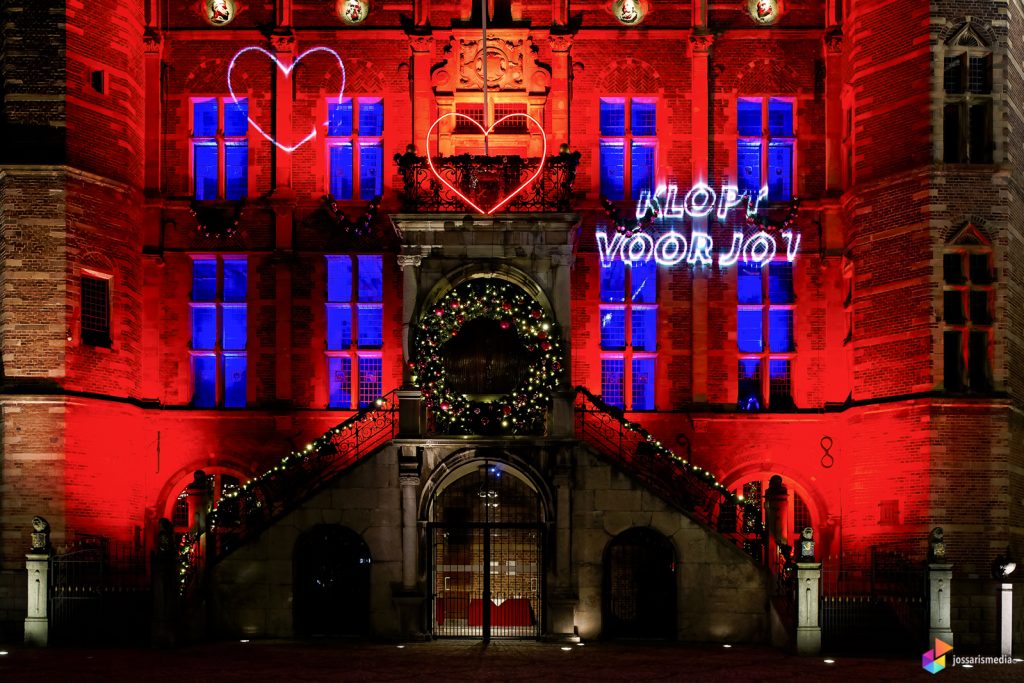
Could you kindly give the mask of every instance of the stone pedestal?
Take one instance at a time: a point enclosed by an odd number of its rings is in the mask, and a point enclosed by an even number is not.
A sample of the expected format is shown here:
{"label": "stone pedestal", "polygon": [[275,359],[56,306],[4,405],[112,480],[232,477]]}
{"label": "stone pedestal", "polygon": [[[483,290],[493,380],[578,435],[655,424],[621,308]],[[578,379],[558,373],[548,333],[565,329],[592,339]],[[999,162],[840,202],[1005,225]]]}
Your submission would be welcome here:
{"label": "stone pedestal", "polygon": [[555,596],[549,598],[546,602],[549,623],[547,639],[557,641],[578,640],[575,630],[575,611],[579,600],[574,596]]}
{"label": "stone pedestal", "polygon": [[929,563],[929,631],[928,642],[932,644],[936,638],[952,646],[954,642],[954,637],[951,627],[951,598],[952,564]]}
{"label": "stone pedestal", "polygon": [[1013,619],[1012,615],[1013,605],[1013,584],[1009,583],[1001,583],[1000,594],[1000,654],[1004,656],[1012,656],[1013,628],[1012,629]]}
{"label": "stone pedestal", "polygon": [[424,621],[424,605],[427,601],[420,592],[399,590],[392,596],[399,613],[400,632],[403,639],[412,640],[425,640]]}
{"label": "stone pedestal", "polygon": [[28,553],[26,557],[27,583],[27,614],[24,626],[24,641],[26,645],[44,647],[48,644],[48,573],[49,553]]}
{"label": "stone pedestal", "polygon": [[421,436],[425,430],[425,421],[422,392],[417,388],[402,388],[397,391],[399,414],[399,436],[403,438],[412,438]]}
{"label": "stone pedestal", "polygon": [[819,604],[821,569],[821,563],[797,563],[797,617],[796,650],[799,655],[816,655],[821,653],[821,628],[819,620]]}

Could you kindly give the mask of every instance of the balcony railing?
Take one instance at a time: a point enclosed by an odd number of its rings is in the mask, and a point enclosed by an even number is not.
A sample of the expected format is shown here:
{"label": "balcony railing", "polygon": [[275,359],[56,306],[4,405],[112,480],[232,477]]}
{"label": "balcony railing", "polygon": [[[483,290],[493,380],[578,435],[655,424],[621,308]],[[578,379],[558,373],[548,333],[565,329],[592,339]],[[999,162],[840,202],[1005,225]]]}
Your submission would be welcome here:
{"label": "balcony railing", "polygon": [[580,152],[566,152],[547,158],[537,178],[528,182],[537,171],[541,158],[525,158],[514,155],[462,155],[431,158],[436,174],[431,169],[426,157],[408,153],[394,156],[403,180],[403,187],[399,194],[405,212],[458,212],[475,211],[459,193],[487,212],[522,187],[508,203],[499,207],[498,212],[571,212],[573,186],[580,157]]}

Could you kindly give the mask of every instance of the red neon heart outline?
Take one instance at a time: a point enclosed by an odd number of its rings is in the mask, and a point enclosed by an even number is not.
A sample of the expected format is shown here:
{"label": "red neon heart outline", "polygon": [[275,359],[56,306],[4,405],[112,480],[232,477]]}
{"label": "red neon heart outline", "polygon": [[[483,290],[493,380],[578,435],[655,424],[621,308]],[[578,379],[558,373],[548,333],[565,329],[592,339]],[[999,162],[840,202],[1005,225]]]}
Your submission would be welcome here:
{"label": "red neon heart outline", "polygon": [[[427,163],[435,177],[445,186],[453,192],[465,203],[480,213],[486,215],[491,215],[509,202],[529,185],[538,178],[544,167],[547,156],[547,141],[546,134],[541,123],[528,114],[520,112],[508,114],[494,122],[486,131],[479,122],[465,114],[453,112],[443,115],[435,120],[428,130],[426,137]],[[443,178],[433,164],[430,152],[430,141],[433,131],[442,120],[451,117],[460,117],[469,121],[479,128],[484,137],[488,137],[499,124],[513,117],[522,117],[532,122],[542,133],[543,149],[540,163],[535,173],[526,180],[514,191],[489,210],[485,211]]]}

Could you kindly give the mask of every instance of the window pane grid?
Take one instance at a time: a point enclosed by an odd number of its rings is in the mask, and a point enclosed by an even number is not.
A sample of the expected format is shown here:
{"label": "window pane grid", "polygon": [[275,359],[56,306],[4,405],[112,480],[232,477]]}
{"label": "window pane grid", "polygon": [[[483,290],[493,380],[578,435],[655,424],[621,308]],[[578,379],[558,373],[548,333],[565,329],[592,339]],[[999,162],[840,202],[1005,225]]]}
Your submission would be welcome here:
{"label": "window pane grid", "polygon": [[110,343],[109,294],[109,284],[107,279],[83,276],[81,280],[81,327],[83,342],[96,345],[104,345]]}
{"label": "window pane grid", "polygon": [[625,361],[620,358],[602,358],[602,397],[606,404],[625,409],[624,398],[624,379]]}
{"label": "window pane grid", "polygon": [[382,135],[384,123],[383,100],[379,98],[345,98],[339,101],[328,102],[328,135],[326,141],[327,171],[327,190],[334,199],[347,201],[352,199],[371,200],[382,195],[384,172]]}
{"label": "window pane grid", "polygon": [[358,399],[360,408],[369,406],[381,396],[382,390],[382,357],[360,356],[358,360],[358,382],[359,392]]}
{"label": "window pane grid", "polygon": [[[356,387],[356,402],[360,408],[368,405],[380,397],[382,382],[382,357],[377,355],[363,355],[351,353],[356,349],[380,348],[383,344],[383,257],[379,255],[327,256],[326,346],[328,353],[329,408],[352,408],[351,388]],[[343,357],[336,352],[348,351],[352,354]],[[353,369],[352,357],[358,358]]]}
{"label": "window pane grid", "polygon": [[196,199],[200,201],[223,199],[234,201],[246,197],[248,193],[248,100],[240,97],[237,102],[230,98],[198,98],[191,100],[192,112],[191,146],[192,154],[193,192]]}
{"label": "window pane grid", "polygon": [[759,410],[770,407],[792,407],[790,369],[795,350],[795,298],[792,263],[772,262],[765,264],[740,264],[737,277],[737,347],[739,355],[737,405],[744,410]]}
{"label": "window pane grid", "polygon": [[193,350],[209,352],[192,354],[193,393],[192,402],[194,406],[212,408],[220,404],[225,407],[242,408],[247,404],[247,357],[245,353],[248,333],[247,280],[247,259],[243,257],[224,258],[220,264],[217,259],[194,259],[190,311],[192,335],[190,345]]}

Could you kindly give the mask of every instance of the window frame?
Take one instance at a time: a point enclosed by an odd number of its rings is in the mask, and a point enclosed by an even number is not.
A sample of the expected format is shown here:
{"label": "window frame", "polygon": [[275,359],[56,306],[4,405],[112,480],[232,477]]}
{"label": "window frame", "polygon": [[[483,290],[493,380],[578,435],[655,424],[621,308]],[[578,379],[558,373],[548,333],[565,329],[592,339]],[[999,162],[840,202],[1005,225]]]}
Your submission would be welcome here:
{"label": "window frame", "polygon": [[[382,95],[372,95],[364,94],[356,95],[346,94],[340,97],[336,96],[325,98],[324,103],[324,120],[329,121],[331,105],[349,101],[352,108],[352,126],[350,135],[331,135],[327,126],[323,144],[324,162],[324,193],[332,197],[337,202],[366,202],[383,195],[386,170],[384,151],[386,147],[385,140],[387,131],[386,98]],[[334,196],[332,189],[333,172],[331,160],[331,148],[347,142],[351,146],[352,154],[351,182],[352,188],[351,197],[345,198]],[[380,192],[373,197],[362,198],[362,145],[378,145],[381,150],[380,181]],[[382,122],[380,135],[362,135],[359,108],[360,103],[370,103],[375,101],[381,105],[381,116]]]}
{"label": "window frame", "polygon": [[[760,184],[758,188],[770,187],[770,158],[769,154],[772,142],[791,142],[792,155],[790,165],[790,190],[789,197],[779,198],[768,196],[768,202],[787,202],[800,195],[798,166],[799,116],[797,97],[771,94],[751,95],[737,95],[733,109],[736,116],[736,133],[734,158],[735,162],[735,185],[739,189],[740,179],[739,149],[743,141],[759,142],[760,148]],[[770,104],[772,100],[787,102],[792,106],[792,133],[788,136],[773,136],[770,129],[769,120]],[[749,101],[758,100],[761,105],[761,130],[759,136],[741,134],[739,124],[739,102],[744,100]]]}
{"label": "window frame", "polygon": [[[249,256],[244,254],[217,254],[197,253],[190,255],[193,271],[190,294],[188,303],[190,332],[189,343],[190,386],[191,390],[189,405],[198,409],[214,409],[241,410],[249,407],[248,355],[251,327],[251,319],[249,315],[249,292],[251,285],[249,274]],[[226,358],[244,358],[246,374],[244,393],[245,401],[243,405],[226,405],[227,395]],[[224,308],[244,308],[246,313],[245,343],[242,349],[229,349],[224,346]],[[244,301],[226,300],[224,295],[225,261],[244,261],[246,265],[246,295]],[[196,405],[196,397],[198,393],[196,363],[198,358],[213,358],[215,367],[214,392],[214,405]],[[195,281],[194,269],[196,261],[215,261],[216,269],[214,294],[211,300],[197,301],[194,293]],[[195,349],[194,328],[194,311],[201,308],[214,310],[215,329],[213,348]]]}
{"label": "window frame", "polygon": [[[945,259],[949,255],[960,256],[962,283],[947,282],[944,271],[942,277],[943,305],[943,353],[943,387],[948,392],[982,394],[994,392],[995,386],[993,356],[994,349],[995,305],[997,286],[994,249],[988,244],[952,244],[943,249],[943,272]],[[970,340],[973,333],[982,333],[986,335],[986,348],[984,360],[984,386],[978,387],[972,386]],[[946,338],[951,333],[959,333],[959,386],[951,387],[946,374]],[[971,279],[970,261],[972,256],[986,256],[989,278],[988,282],[976,282]],[[972,312],[971,295],[975,292],[985,292],[988,318],[987,322],[974,322]],[[950,322],[949,313],[946,309],[946,292],[958,292],[960,296],[960,310],[963,316],[963,322]]]}
{"label": "window frame", "polygon": [[[113,304],[113,275],[90,269],[82,268],[79,279],[79,338],[82,345],[109,349],[113,348],[112,316]],[[86,329],[85,284],[86,279],[106,282],[105,303],[106,329],[101,330]]]}
{"label": "window frame", "polygon": [[[245,132],[243,136],[226,136],[224,123],[227,104],[235,104],[235,99],[230,96],[216,95],[200,95],[190,94],[186,98],[188,112],[189,196],[196,198],[197,194],[196,155],[196,144],[202,142],[217,144],[217,196],[196,201],[241,201],[253,196],[253,164],[251,127],[247,118]],[[245,192],[241,198],[227,199],[227,180],[226,149],[230,143],[246,142],[246,173]],[[213,137],[195,135],[195,103],[211,99],[217,101],[217,128]],[[249,107],[253,100],[247,93],[237,97],[238,101],[245,101],[247,117],[250,111]]]}
{"label": "window frame", "polygon": [[[956,33],[954,37],[944,43],[938,66],[940,73],[942,125],[941,129],[943,144],[937,152],[942,162],[950,164],[987,165],[996,163],[997,155],[995,129],[996,114],[995,81],[995,52],[968,26]],[[981,160],[975,161],[978,155],[972,153],[972,141],[970,117],[972,109],[977,106],[984,106],[988,114],[984,142],[987,148],[981,155]],[[948,147],[946,119],[947,111],[951,107],[957,108],[959,120],[959,147],[956,160],[948,160]],[[988,59],[987,81],[988,91],[984,93],[973,93],[970,87],[970,76],[971,60],[977,58]],[[950,92],[946,90],[946,63],[949,58],[962,57],[961,76],[963,92]],[[967,38],[978,45],[959,45]]]}
{"label": "window frame", "polygon": [[[796,285],[796,262],[790,262],[784,257],[777,257],[769,262],[760,264],[761,293],[761,304],[743,304],[739,302],[739,291],[737,282],[737,345],[737,406],[739,402],[739,363],[745,360],[757,360],[759,364],[760,404],[758,410],[749,412],[764,412],[774,410],[790,410],[795,408],[794,392],[794,368],[798,347],[796,331],[798,326],[796,312],[798,301]],[[761,309],[761,324],[762,348],[760,352],[742,352],[739,347],[739,311],[749,311]],[[772,303],[770,296],[770,270],[772,262],[791,266],[792,290],[792,303]],[[792,351],[772,351],[770,319],[772,311],[787,311],[791,311]],[[772,361],[786,361],[789,365],[789,395],[785,405],[772,407],[771,378],[770,366]],[[737,268],[737,280],[740,275]]]}
{"label": "window frame", "polygon": [[[648,188],[652,193],[657,185],[661,147],[659,143],[659,130],[664,119],[660,98],[655,94],[607,94],[597,97],[597,122],[598,146],[595,161],[600,194],[613,201],[638,201],[643,188],[639,188],[638,196],[633,196],[633,157],[632,152],[634,143],[653,149],[652,187]],[[623,198],[607,197],[600,187],[600,181],[603,176],[603,170],[601,154],[601,147],[606,144],[620,144],[623,150]],[[601,129],[600,113],[603,102],[621,101],[624,108],[624,120],[623,135],[605,135]],[[633,119],[632,104],[635,101],[655,104],[655,134],[651,136],[633,134]]]}
{"label": "window frame", "polygon": [[[344,253],[342,254],[325,254],[324,301],[324,367],[327,374],[327,395],[326,408],[330,410],[357,410],[370,405],[383,394],[384,352],[384,300],[385,296],[384,275],[384,255],[375,253]],[[359,283],[359,257],[375,257],[380,259],[381,267],[381,299],[377,301],[360,300]],[[350,313],[350,336],[348,348],[329,349],[328,311],[332,308],[347,308]],[[379,306],[381,323],[381,339],[379,345],[360,345],[359,334],[359,306]],[[349,406],[332,405],[332,380],[330,367],[332,358],[349,358]],[[350,264],[350,273],[351,281],[348,301],[331,301],[330,296],[330,269],[329,262],[333,259],[348,259]],[[360,383],[362,375],[358,361],[365,358],[376,358],[381,360],[380,394],[367,402],[360,401]]]}
{"label": "window frame", "polygon": [[[623,402],[621,410],[636,412],[651,412],[657,410],[658,400],[657,384],[658,362],[657,315],[660,307],[658,293],[659,280],[657,267],[652,268],[654,297],[654,303],[632,301],[633,271],[631,266],[624,264],[623,302],[605,301],[599,284],[598,344],[600,349],[600,365],[602,398],[604,394],[604,361],[609,360],[623,360],[622,389]],[[650,360],[654,362],[652,381],[654,397],[650,408],[634,408],[633,364],[634,360]],[[633,310],[652,310],[655,315],[655,351],[635,350],[633,344]],[[604,347],[600,327],[605,311],[624,311],[623,348]]]}

